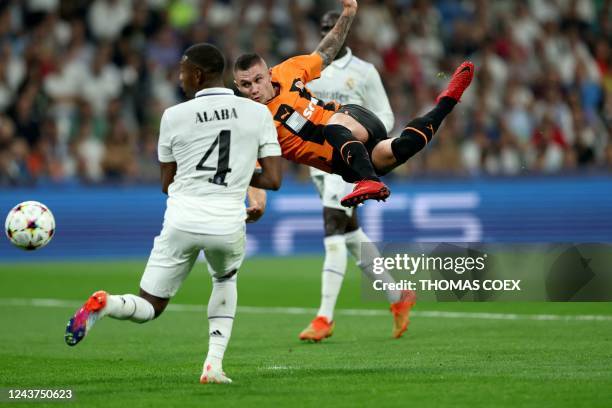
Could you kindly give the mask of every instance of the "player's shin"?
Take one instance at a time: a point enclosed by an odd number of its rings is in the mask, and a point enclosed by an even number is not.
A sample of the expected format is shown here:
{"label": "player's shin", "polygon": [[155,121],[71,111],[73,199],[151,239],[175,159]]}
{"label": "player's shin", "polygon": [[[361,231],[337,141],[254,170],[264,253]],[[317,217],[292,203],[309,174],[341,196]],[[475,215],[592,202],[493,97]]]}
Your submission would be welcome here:
{"label": "player's shin", "polygon": [[324,127],[323,131],[323,135],[330,145],[339,152],[344,162],[354,171],[359,175],[362,180],[379,180],[374,169],[367,150],[364,144],[353,136],[350,130],[343,125],[332,124]]}
{"label": "player's shin", "polygon": [[126,294],[124,295],[109,295],[107,301],[107,305],[101,312],[103,316],[107,316],[121,320],[130,320],[135,322],[142,323],[152,320],[155,315],[154,307],[151,303],[142,297],[131,294]]}
{"label": "player's shin", "polygon": [[336,303],[343,281],[347,263],[347,252],[344,235],[332,235],[324,239],[325,253],[325,257],[322,276],[321,303],[317,316],[323,316],[327,318],[329,323],[333,321],[333,314]]}
{"label": "player's shin", "polygon": [[442,97],[436,107],[425,115],[409,122],[399,137],[392,140],[391,147],[392,151],[398,163],[400,164],[405,162],[425,147],[429,143],[440,126],[442,121],[452,110],[457,102],[453,99],[449,97]]}
{"label": "player's shin", "polygon": [[[371,242],[368,236],[360,228],[356,230],[345,234],[346,246],[350,253],[355,259],[363,274],[372,281],[379,280],[387,284],[396,282],[394,279],[386,270],[379,274],[373,273],[373,265],[375,257],[380,257],[380,254],[375,245],[371,244],[362,246],[362,243]],[[397,290],[390,290],[386,289],[385,294],[390,303],[394,303],[400,300],[401,295],[401,291]],[[388,284],[383,287],[389,287]]]}
{"label": "player's shin", "polygon": [[237,306],[237,275],[236,274],[226,279],[213,277],[213,286],[208,305],[209,337],[209,347],[205,365],[211,364],[216,369],[221,370],[223,357],[230,338]]}

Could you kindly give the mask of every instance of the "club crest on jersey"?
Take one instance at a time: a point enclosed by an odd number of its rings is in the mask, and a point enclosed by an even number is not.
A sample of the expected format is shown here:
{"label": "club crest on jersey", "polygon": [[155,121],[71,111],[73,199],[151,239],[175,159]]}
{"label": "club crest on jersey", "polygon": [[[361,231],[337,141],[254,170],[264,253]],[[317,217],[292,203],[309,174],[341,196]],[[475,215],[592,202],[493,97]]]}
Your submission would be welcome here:
{"label": "club crest on jersey", "polygon": [[305,86],[303,82],[301,80],[297,79],[296,78],[295,83],[294,81],[292,89],[293,88],[297,89],[295,90],[300,90],[300,91],[304,90]]}
{"label": "club crest on jersey", "polygon": [[215,110],[208,112],[196,112],[196,123],[202,123],[222,120],[237,119],[238,117],[237,113],[235,108],[227,109],[223,109]]}
{"label": "club crest on jersey", "polygon": [[298,78],[294,79],[294,80],[290,89],[291,92],[298,92],[299,95],[304,98],[308,99],[312,98],[310,93],[303,82]]}

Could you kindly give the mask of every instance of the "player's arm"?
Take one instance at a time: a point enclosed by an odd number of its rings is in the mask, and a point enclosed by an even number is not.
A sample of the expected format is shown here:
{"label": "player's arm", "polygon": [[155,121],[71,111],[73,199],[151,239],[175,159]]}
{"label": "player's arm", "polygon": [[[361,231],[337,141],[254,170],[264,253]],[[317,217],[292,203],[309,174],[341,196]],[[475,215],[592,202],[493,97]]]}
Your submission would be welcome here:
{"label": "player's arm", "polygon": [[160,164],[161,176],[162,192],[168,195],[168,189],[170,185],[173,181],[176,174],[177,168],[177,162],[161,162]]}
{"label": "player's arm", "polygon": [[247,191],[248,207],[246,208],[247,216],[246,223],[252,223],[258,221],[263,215],[265,211],[267,202],[267,195],[265,190],[253,187],[249,187]]}
{"label": "player's arm", "polygon": [[251,179],[250,186],[262,189],[273,190],[277,190],[280,188],[282,181],[282,169],[281,171],[282,164],[280,156],[269,156],[258,159],[261,166],[261,170],[255,172]]}
{"label": "player's arm", "polygon": [[260,167],[255,170],[250,182],[250,186],[262,189],[273,190],[277,190],[281,187],[282,175],[281,148],[278,142],[278,137],[272,116],[269,110],[262,105],[256,105],[261,119],[260,126],[254,130],[257,135],[259,144],[258,153],[258,162]]}
{"label": "player's arm", "polygon": [[158,157],[160,165],[162,192],[168,195],[168,188],[173,181],[177,170],[177,164],[172,151],[172,127],[170,124],[170,115],[167,109],[163,114],[161,119],[158,143]]}
{"label": "player's arm", "polygon": [[330,32],[321,40],[315,52],[319,54],[323,60],[322,69],[323,69],[332,63],[345,41],[350,27],[358,8],[356,0],[341,0],[343,5],[343,10],[338,20]]}

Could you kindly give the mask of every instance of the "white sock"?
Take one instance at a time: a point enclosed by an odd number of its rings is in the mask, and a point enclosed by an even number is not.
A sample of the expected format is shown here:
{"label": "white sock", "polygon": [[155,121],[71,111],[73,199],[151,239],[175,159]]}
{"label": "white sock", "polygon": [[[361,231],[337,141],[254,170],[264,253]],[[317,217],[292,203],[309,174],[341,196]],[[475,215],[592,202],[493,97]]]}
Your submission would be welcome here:
{"label": "white sock", "polygon": [[155,312],[152,304],[143,298],[132,294],[127,294],[123,295],[109,295],[107,298],[107,306],[103,309],[104,313],[103,315],[122,320],[130,320],[135,322],[142,323],[152,320],[154,318]]}
{"label": "white sock", "polygon": [[[381,255],[375,245],[369,245],[365,246],[366,251],[362,251],[362,242],[371,242],[371,241],[361,228],[360,228],[344,235],[346,240],[346,246],[355,259],[363,274],[368,277],[371,281],[380,280],[384,283],[394,283],[395,281],[393,277],[386,271],[381,274],[373,274],[373,259]],[[390,303],[394,303],[400,300],[401,295],[401,291],[397,290],[386,290],[385,293],[387,298]]]}
{"label": "white sock", "polygon": [[331,322],[333,319],[333,314],[338,296],[342,285],[347,264],[347,250],[344,235],[334,235],[324,238],[325,254],[325,258],[323,266],[322,280],[321,303],[317,316],[324,316]]}
{"label": "white sock", "polygon": [[225,280],[219,280],[213,277],[213,287],[208,306],[209,336],[209,348],[205,364],[210,363],[213,367],[221,369],[223,357],[231,335],[237,304],[237,276],[236,274],[229,279]]}

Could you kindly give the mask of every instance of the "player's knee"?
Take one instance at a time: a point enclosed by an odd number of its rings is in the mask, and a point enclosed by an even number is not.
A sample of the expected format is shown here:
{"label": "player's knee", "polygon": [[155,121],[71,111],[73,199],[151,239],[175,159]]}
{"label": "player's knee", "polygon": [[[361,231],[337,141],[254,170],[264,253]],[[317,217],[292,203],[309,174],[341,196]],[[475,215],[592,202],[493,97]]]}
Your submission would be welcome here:
{"label": "player's knee", "polygon": [[387,174],[400,164],[404,162],[399,160],[393,150],[392,144],[395,139],[388,139],[381,142],[375,146],[372,152],[371,159],[379,176],[383,176]]}
{"label": "player's knee", "polygon": [[231,279],[237,274],[238,270],[239,269],[235,269],[229,272],[214,272],[212,276],[214,280],[218,283],[227,281]]}
{"label": "player's knee", "polygon": [[140,297],[144,299],[152,305],[154,310],[154,318],[159,317],[165,310],[169,302],[170,298],[160,298],[152,295],[141,289],[139,295]]}
{"label": "player's knee", "polygon": [[353,232],[359,229],[359,223],[358,219],[357,212],[356,210],[353,210],[352,216],[348,218],[348,221],[345,229],[345,233],[348,233]]}
{"label": "player's knee", "polygon": [[349,220],[344,210],[335,209],[327,207],[324,207],[323,213],[324,217],[325,235],[326,236],[340,235],[344,234]]}

